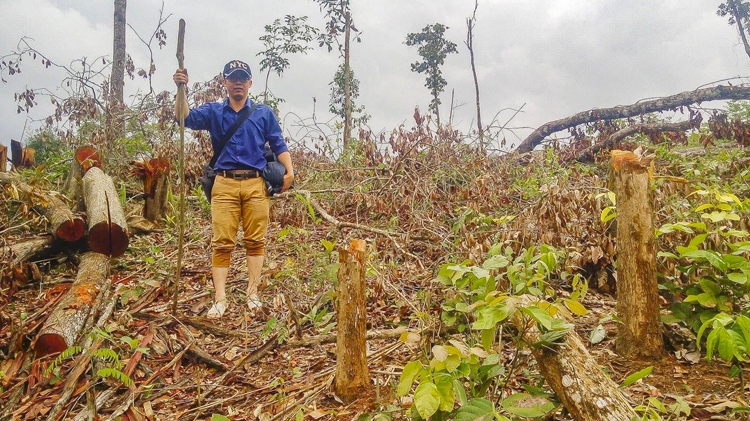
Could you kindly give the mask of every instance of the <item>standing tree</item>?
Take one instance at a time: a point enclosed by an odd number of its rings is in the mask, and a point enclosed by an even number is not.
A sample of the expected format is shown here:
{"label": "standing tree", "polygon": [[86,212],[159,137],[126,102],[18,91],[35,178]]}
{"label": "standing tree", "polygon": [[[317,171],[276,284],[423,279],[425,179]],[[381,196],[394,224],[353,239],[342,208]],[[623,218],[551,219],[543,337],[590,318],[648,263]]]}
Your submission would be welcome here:
{"label": "standing tree", "polygon": [[475,0],[475,7],[471,18],[467,18],[467,38],[465,43],[470,55],[470,61],[475,88],[476,99],[477,126],[480,145],[484,151],[484,144],[483,127],[481,118],[479,86],[476,70],[473,43],[474,30],[476,22],[476,13],[478,6],[478,0]]}
{"label": "standing tree", "polygon": [[[321,9],[329,20],[326,26],[326,31],[319,34],[320,46],[327,45],[329,52],[332,51],[334,43],[338,45],[338,49],[344,60],[343,65],[344,122],[343,143],[344,150],[348,149],[351,137],[352,124],[351,109],[351,85],[350,46],[351,32],[355,31],[355,41],[361,42],[357,28],[353,24],[351,13],[350,0],[313,0],[319,4]],[[344,46],[339,41],[339,35],[344,33]]]}
{"label": "standing tree", "polygon": [[430,91],[433,97],[429,107],[436,115],[438,127],[440,127],[439,105],[441,104],[439,97],[447,84],[446,80],[442,76],[440,66],[443,65],[448,54],[453,53],[457,53],[456,44],[444,38],[444,34],[448,27],[438,23],[432,25],[428,25],[418,33],[408,33],[406,40],[406,45],[411,46],[418,45],[418,52],[423,61],[417,62],[411,64],[411,70],[415,72],[427,74],[425,85]]}
{"label": "standing tree", "polygon": [[746,54],[750,57],[750,44],[748,41],[746,32],[750,29],[750,3],[740,0],[728,0],[724,3],[720,4],[717,13],[719,16],[724,17],[728,16],[728,21],[729,25],[736,25],[741,39],[743,43]]}
{"label": "standing tree", "polygon": [[111,70],[109,99],[108,103],[109,107],[106,111],[106,142],[111,145],[114,140],[124,135],[124,120],[123,116],[124,106],[124,81],[126,57],[126,12],[127,0],[114,0],[114,7],[113,61]]}
{"label": "standing tree", "polygon": [[[359,83],[354,74],[353,70],[349,70],[349,86],[350,94],[349,109],[345,109],[345,85],[343,64],[338,68],[333,81],[328,84],[331,87],[329,111],[345,119],[348,114],[353,124],[366,124],[369,120],[371,116],[365,112],[365,107],[356,105],[353,101],[359,97]],[[360,116],[354,116],[355,112]]]}
{"label": "standing tree", "polygon": [[[260,63],[260,71],[266,71],[265,84],[263,95],[264,100],[267,104],[269,92],[268,81],[272,70],[280,77],[290,65],[286,56],[290,54],[305,53],[313,48],[308,45],[318,33],[318,29],[307,24],[307,16],[297,17],[286,14],[283,25],[280,19],[276,19],[273,24],[264,26],[266,34],[258,38],[264,43],[265,49],[256,55],[263,57]],[[283,99],[276,98],[276,102],[283,102]]]}

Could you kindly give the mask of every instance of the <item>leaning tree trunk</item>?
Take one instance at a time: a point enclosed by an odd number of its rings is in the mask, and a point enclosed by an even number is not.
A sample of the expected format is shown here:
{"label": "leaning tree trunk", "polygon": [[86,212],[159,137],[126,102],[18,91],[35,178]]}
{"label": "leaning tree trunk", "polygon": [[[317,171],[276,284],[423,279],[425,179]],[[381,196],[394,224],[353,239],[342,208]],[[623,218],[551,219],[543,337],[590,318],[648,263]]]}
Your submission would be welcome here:
{"label": "leaning tree trunk", "polygon": [[[629,401],[612,380],[604,373],[595,359],[591,356],[578,335],[574,330],[570,330],[561,341],[561,343],[550,346],[531,347],[531,351],[543,376],[575,421],[629,421],[636,415]],[[523,334],[524,341],[530,344],[538,343],[541,339],[541,334],[534,322],[524,318],[518,312],[512,321]],[[523,306],[534,305],[539,299],[531,296],[521,296],[519,304]]]}
{"label": "leaning tree trunk", "polygon": [[16,188],[27,196],[33,207],[39,211],[48,220],[49,224],[48,228],[49,232],[57,238],[70,242],[74,242],[80,239],[84,234],[85,229],[83,220],[79,215],[74,215],[67,205],[49,192],[34,188],[26,183],[15,173],[6,172],[0,174],[0,183],[13,184]]}
{"label": "leaning tree trunk", "polygon": [[118,195],[111,178],[100,169],[92,166],[83,177],[83,192],[88,218],[88,243],[93,251],[112,257],[122,256],[127,248],[129,242],[127,224]]}
{"label": "leaning tree trunk", "polygon": [[648,166],[654,155],[644,156],[640,148],[635,152],[612,150],[612,172],[617,214],[616,253],[617,281],[617,312],[622,322],[618,326],[616,349],[621,355],[629,357],[659,357],[663,352],[663,343],[661,325],[656,264],[656,241],[654,231],[652,200],[650,192]]}
{"label": "leaning tree trunk", "polygon": [[366,324],[365,241],[352,239],[349,250],[340,250],[338,278],[339,282],[339,292],[337,304],[337,356],[335,380],[334,386],[337,395],[345,402],[352,402],[370,385],[366,355]]}
{"label": "leaning tree trunk", "polygon": [[109,258],[101,253],[89,252],[82,256],[75,282],[71,286],[54,309],[44,324],[34,344],[34,349],[37,357],[61,352],[75,344],[81,334],[87,319],[99,292],[105,283],[109,272]]}
{"label": "leaning tree trunk", "polygon": [[546,123],[538,128],[522,141],[517,150],[520,153],[530,152],[543,141],[545,137],[554,133],[583,124],[589,123],[601,120],[610,120],[635,116],[660,111],[672,110],[695,103],[717,100],[742,99],[750,99],[750,87],[742,86],[718,86],[695,90],[653,100],[639,102],[635,104],[610,108],[594,109],[578,113],[566,118]]}

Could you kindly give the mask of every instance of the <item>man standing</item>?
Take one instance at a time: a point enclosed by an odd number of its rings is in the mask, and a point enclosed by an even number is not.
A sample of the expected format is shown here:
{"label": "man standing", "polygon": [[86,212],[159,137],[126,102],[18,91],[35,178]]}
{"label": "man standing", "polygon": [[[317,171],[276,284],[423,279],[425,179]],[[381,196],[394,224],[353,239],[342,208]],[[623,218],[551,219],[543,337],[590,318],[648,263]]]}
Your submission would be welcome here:
{"label": "man standing", "polygon": [[[258,105],[227,142],[220,154],[214,168],[216,177],[212,192],[212,274],[215,291],[215,301],[206,316],[210,318],[220,318],[228,307],[225,284],[228,276],[231,253],[235,248],[238,223],[242,220],[248,272],[247,305],[252,312],[261,309],[262,305],[258,292],[265,253],[265,236],[268,226],[269,198],[264,181],[260,176],[266,165],[264,144],[268,142],[277,159],[286,169],[281,192],[290,188],[294,179],[294,172],[291,158],[276,116],[268,106]],[[221,102],[208,103],[190,110],[187,101],[175,105],[185,116],[185,127],[197,130],[208,130],[211,136],[213,149],[217,149],[219,141],[237,119],[243,108],[252,108],[254,104],[248,97],[249,89],[252,85],[251,71],[247,63],[234,59],[225,65],[222,73],[224,85],[228,93],[228,98]],[[178,69],[172,77],[177,85],[189,83],[187,69]]]}

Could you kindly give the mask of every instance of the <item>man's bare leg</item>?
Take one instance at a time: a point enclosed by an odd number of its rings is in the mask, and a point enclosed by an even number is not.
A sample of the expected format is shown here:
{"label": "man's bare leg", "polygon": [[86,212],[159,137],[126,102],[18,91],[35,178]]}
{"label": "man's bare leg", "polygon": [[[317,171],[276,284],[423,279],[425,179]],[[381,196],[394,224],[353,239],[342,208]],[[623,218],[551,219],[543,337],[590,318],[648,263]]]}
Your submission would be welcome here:
{"label": "man's bare leg", "polygon": [[215,302],[226,299],[226,282],[228,275],[229,271],[229,267],[212,267],[212,274],[213,282],[215,290]]}
{"label": "man's bare leg", "polygon": [[248,281],[247,296],[249,298],[253,297],[258,298],[258,289],[260,285],[262,269],[264,262],[264,255],[258,256],[247,256]]}

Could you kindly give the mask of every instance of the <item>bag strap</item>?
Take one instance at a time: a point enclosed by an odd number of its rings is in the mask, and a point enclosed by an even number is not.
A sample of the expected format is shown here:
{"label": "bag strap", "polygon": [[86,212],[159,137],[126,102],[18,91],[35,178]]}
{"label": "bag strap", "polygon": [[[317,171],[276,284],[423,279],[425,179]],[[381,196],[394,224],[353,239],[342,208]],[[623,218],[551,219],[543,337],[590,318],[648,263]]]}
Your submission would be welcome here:
{"label": "bag strap", "polygon": [[249,109],[244,107],[233,124],[219,141],[218,147],[215,151],[209,163],[209,167],[213,168],[225,146],[228,141],[235,133],[242,124],[247,120],[254,110],[258,107],[259,103],[254,103]]}

